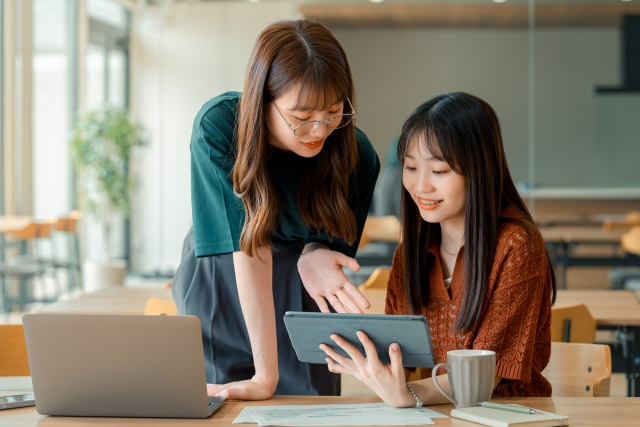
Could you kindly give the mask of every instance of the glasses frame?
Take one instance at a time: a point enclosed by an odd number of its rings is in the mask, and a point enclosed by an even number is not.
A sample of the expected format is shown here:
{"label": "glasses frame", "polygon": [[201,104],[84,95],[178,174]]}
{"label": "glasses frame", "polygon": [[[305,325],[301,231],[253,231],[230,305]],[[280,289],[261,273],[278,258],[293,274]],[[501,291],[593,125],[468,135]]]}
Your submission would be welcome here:
{"label": "glasses frame", "polygon": [[[296,137],[304,136],[309,134],[318,128],[322,125],[326,125],[329,130],[333,130],[342,128],[353,122],[356,118],[355,110],[352,105],[349,98],[347,98],[350,108],[351,106],[352,113],[344,113],[323,121],[319,120],[310,120],[305,122],[294,128],[292,126],[286,119],[273,99],[272,102],[278,112],[289,128],[293,132]],[[351,120],[344,125],[333,128],[334,129],[329,128],[329,123],[335,119],[342,116],[351,116]],[[318,123],[311,131],[302,135],[297,135],[296,132],[300,127],[310,124],[311,123]]]}

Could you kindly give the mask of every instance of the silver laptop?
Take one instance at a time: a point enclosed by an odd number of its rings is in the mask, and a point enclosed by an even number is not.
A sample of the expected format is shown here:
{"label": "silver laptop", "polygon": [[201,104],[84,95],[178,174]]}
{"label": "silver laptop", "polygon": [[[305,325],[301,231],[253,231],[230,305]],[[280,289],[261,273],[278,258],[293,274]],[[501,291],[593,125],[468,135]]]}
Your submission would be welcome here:
{"label": "silver laptop", "polygon": [[137,316],[28,314],[23,317],[23,322],[37,411],[44,415],[77,416],[178,418],[207,418],[223,404],[224,397],[207,397],[205,371],[200,322],[196,316]]}

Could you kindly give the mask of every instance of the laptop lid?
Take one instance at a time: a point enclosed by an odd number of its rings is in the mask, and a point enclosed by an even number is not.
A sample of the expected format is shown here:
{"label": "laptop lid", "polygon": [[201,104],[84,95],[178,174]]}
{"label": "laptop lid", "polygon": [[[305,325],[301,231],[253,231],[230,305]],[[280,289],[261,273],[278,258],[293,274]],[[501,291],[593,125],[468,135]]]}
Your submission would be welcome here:
{"label": "laptop lid", "polygon": [[101,315],[28,314],[23,317],[23,322],[37,411],[44,415],[75,416],[198,418],[208,417],[219,405],[211,410],[207,396],[205,371],[200,322],[196,316],[123,316]]}

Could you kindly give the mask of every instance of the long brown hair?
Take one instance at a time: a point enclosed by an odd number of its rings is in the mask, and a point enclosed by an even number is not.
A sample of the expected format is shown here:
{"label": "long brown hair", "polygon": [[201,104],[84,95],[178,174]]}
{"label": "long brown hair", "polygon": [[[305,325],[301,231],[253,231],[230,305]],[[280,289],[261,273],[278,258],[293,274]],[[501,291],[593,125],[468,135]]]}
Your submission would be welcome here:
{"label": "long brown hair", "polygon": [[[249,256],[259,255],[258,248],[270,246],[270,238],[279,220],[279,203],[268,161],[271,149],[265,119],[266,108],[269,102],[293,88],[300,87],[296,108],[322,110],[343,101],[345,113],[353,113],[347,99],[355,106],[355,94],[351,71],[344,50],[327,28],[320,24],[308,20],[279,21],[268,26],[258,37],[249,62],[240,103],[237,130],[236,162],[233,171],[234,190],[241,196],[245,209],[245,222],[239,241],[240,249]],[[297,196],[298,208],[305,224],[313,231],[325,231],[330,239],[338,237],[351,244],[356,239],[356,225],[354,216],[348,204],[349,176],[356,166],[357,146],[354,123],[335,130],[326,140],[320,153],[312,158],[299,184]]]}
{"label": "long brown hair", "polygon": [[[504,222],[518,222],[531,235],[535,228],[533,220],[525,204],[517,191],[510,174],[503,146],[499,122],[496,113],[488,103],[472,95],[456,92],[437,96],[419,106],[409,117],[403,127],[398,148],[398,158],[404,166],[404,155],[409,149],[411,144],[424,142],[429,153],[439,160],[446,161],[453,170],[466,178],[466,196],[464,242],[464,285],[462,305],[454,328],[460,332],[469,331],[479,319],[493,264],[500,228]],[[401,197],[402,235],[402,246],[406,284],[409,305],[414,313],[420,313],[430,298],[428,286],[432,258],[428,256],[430,245],[441,238],[439,223],[427,223],[421,218],[418,208],[404,186]],[[525,220],[501,218],[499,213],[507,207],[515,208]],[[552,279],[552,301],[555,301],[556,285],[552,267],[549,261]]]}

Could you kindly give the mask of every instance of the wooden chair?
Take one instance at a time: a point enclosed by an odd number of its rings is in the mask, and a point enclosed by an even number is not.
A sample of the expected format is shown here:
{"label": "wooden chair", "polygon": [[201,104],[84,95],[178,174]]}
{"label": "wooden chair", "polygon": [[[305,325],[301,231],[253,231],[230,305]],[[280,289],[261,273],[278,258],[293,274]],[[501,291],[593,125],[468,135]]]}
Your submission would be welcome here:
{"label": "wooden chair", "polygon": [[563,306],[552,307],[551,314],[551,340],[555,342],[586,343],[591,344],[595,341],[596,329],[596,321],[591,314],[586,306],[580,302]]}
{"label": "wooden chair", "polygon": [[[24,254],[11,257],[4,262],[0,263],[0,276],[2,280],[0,291],[3,296],[3,311],[10,311],[12,305],[17,303],[18,309],[23,309],[27,303],[34,301],[29,280],[35,277],[43,277],[48,267],[47,263],[41,255],[41,249],[38,243],[42,243],[43,239],[49,240],[50,249],[54,252],[54,248],[50,240],[52,231],[54,226],[53,221],[40,222],[31,220],[21,228],[6,231],[5,235],[10,236],[23,242],[25,246],[22,252],[27,252],[26,247],[28,241],[32,243],[33,255]],[[20,278],[19,294],[17,298],[10,293],[12,282],[6,279]],[[52,277],[58,289],[58,278],[53,270]],[[9,293],[5,287],[7,282],[9,286]],[[54,298],[44,299],[39,300],[50,301]]]}
{"label": "wooden chair", "polygon": [[611,355],[609,345],[581,344],[552,342],[551,355],[549,363],[542,373],[545,378],[552,384],[552,397],[609,397],[610,391],[611,363]]}
{"label": "wooden chair", "polygon": [[386,268],[377,268],[367,280],[363,284],[359,286],[359,290],[374,289],[386,289],[389,279],[390,273],[390,269]]}
{"label": "wooden chair", "polygon": [[23,325],[0,325],[0,377],[7,376],[30,376],[30,372],[24,335]]}
{"label": "wooden chair", "polygon": [[623,221],[614,221],[610,219],[606,219],[603,223],[603,229],[607,231],[617,229],[629,229],[636,226],[640,226],[640,212],[636,211],[630,211],[625,217]]}
{"label": "wooden chair", "polygon": [[154,297],[150,297],[147,301],[144,311],[144,315],[177,315],[177,308],[174,302],[170,300],[167,300]]}
{"label": "wooden chair", "polygon": [[369,309],[363,309],[363,312],[367,314],[384,314],[387,284],[389,279],[390,270],[387,268],[377,268],[367,280],[358,288],[365,297],[369,301],[371,305]]}
{"label": "wooden chair", "polygon": [[621,245],[624,250],[629,253],[637,255],[640,255],[640,226],[637,226],[630,229],[628,233],[624,234],[621,238]]}
{"label": "wooden chair", "polygon": [[383,217],[369,216],[366,220],[359,246],[360,249],[373,241],[394,242],[398,242],[400,238],[400,224],[398,218],[392,215]]}
{"label": "wooden chair", "polygon": [[[613,289],[628,289],[638,291],[640,289],[629,284],[632,280],[636,281],[640,280],[640,268],[636,267],[619,267],[617,268],[612,268],[609,272],[609,277],[612,281],[613,285]],[[621,237],[621,246],[628,254],[640,255],[640,226],[636,226],[631,228],[628,232]]]}
{"label": "wooden chair", "polygon": [[67,270],[69,274],[69,280],[71,277],[71,272],[73,271],[77,281],[67,289],[77,288],[82,290],[82,272],[78,232],[78,223],[81,216],[80,211],[72,211],[67,218],[59,218],[56,222],[54,228],[57,233],[65,235],[67,246],[67,257],[64,259],[52,259],[53,267]]}

